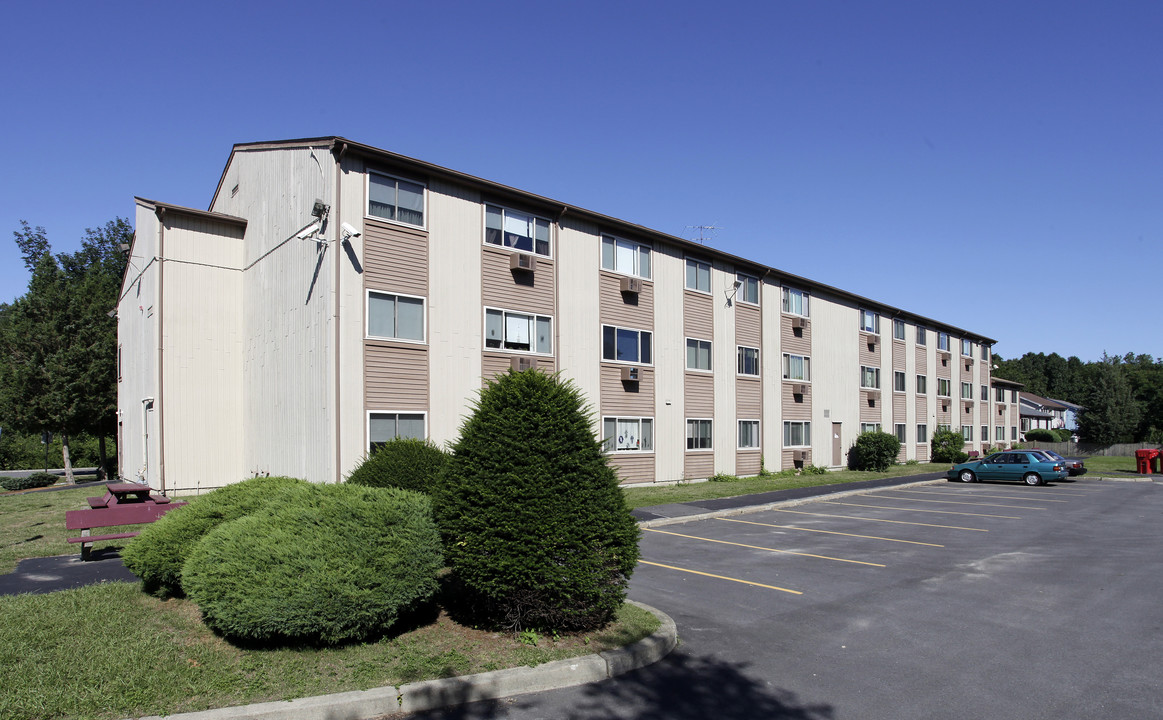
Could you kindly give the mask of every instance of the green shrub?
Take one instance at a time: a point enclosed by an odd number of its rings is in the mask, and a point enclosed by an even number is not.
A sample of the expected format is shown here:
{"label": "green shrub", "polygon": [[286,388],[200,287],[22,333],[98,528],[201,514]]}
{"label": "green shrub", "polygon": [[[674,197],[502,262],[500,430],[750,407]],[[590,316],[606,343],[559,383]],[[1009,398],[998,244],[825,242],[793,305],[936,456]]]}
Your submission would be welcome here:
{"label": "green shrub", "polygon": [[237,519],[254,512],[289,488],[305,484],[303,480],[284,477],[257,477],[226,486],[194,500],[186,506],[172,510],[152,524],[145,526],[140,535],[126,545],[121,554],[125,566],[142,579],[144,591],[162,597],[183,595],[182,567],[193,548],[206,534],[221,524]]}
{"label": "green shrub", "polygon": [[957,463],[964,462],[969,457],[963,450],[965,441],[960,431],[950,429],[935,431],[930,439],[931,461],[937,463]]}
{"label": "green shrub", "polygon": [[1033,428],[1025,432],[1025,439],[1030,442],[1036,443],[1053,442],[1058,442],[1057,435],[1051,430],[1043,428]]}
{"label": "green shrub", "polygon": [[1073,431],[1063,428],[1052,430],[1058,440],[1056,441],[1061,443],[1070,442],[1073,436]]}
{"label": "green shrub", "polygon": [[708,482],[729,482],[736,481],[740,478],[736,476],[724,473],[717,473],[708,478]]}
{"label": "green shrub", "polygon": [[624,599],[629,579],[637,561],[639,530],[627,507],[615,472],[608,466],[581,394],[572,383],[537,371],[503,373],[482,390],[471,415],[465,422],[434,501],[448,562],[463,589],[465,607],[459,611],[471,613],[480,624],[508,629],[579,630],[601,627],[611,620]]}
{"label": "green shrub", "polygon": [[329,485],[304,484],[288,490],[256,512],[213,529],[192,551],[182,571],[182,582],[191,600],[198,604],[207,625],[231,640],[252,644],[307,643],[329,645],[372,638],[388,630],[401,617],[432,598],[437,589],[436,574],[443,564],[439,536],[426,495],[394,488],[372,488],[349,484]]}
{"label": "green shrub", "polygon": [[824,466],[807,465],[802,470],[802,474],[807,475],[822,475],[828,473],[828,468]]}
{"label": "green shrub", "polygon": [[403,438],[398,438],[385,443],[361,463],[348,477],[347,481],[356,484],[374,487],[394,487],[429,494],[447,463],[448,454],[429,441]]}
{"label": "green shrub", "polygon": [[0,487],[9,491],[13,491],[46,487],[53,485],[60,479],[58,476],[41,471],[36,472],[24,477],[10,477],[0,478]]}
{"label": "green shrub", "polygon": [[900,441],[892,434],[880,431],[861,433],[857,438],[855,444],[849,456],[850,469],[868,471],[885,471],[894,464],[900,450]]}
{"label": "green shrub", "polygon": [[913,458],[906,461],[904,464],[908,466],[914,466],[919,465],[919,461],[917,459]]}

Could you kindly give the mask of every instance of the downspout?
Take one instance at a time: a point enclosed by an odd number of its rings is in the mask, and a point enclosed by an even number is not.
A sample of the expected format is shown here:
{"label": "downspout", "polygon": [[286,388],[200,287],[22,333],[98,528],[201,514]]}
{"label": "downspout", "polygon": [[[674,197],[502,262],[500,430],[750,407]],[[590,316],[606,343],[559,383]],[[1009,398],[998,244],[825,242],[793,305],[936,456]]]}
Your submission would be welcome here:
{"label": "downspout", "polygon": [[335,426],[334,430],[335,440],[335,453],[334,464],[336,485],[341,482],[342,433],[341,429],[341,389],[340,342],[341,338],[340,325],[340,305],[342,296],[340,291],[341,269],[340,253],[341,235],[340,229],[342,220],[341,207],[341,197],[342,161],[348,145],[343,143],[336,158],[335,193],[333,203],[336,233],[336,242],[334,246],[335,268],[334,295],[334,362]]}
{"label": "downspout", "polygon": [[159,221],[157,251],[158,265],[157,340],[157,380],[156,397],[158,425],[157,437],[159,445],[158,456],[158,464],[159,492],[164,495],[166,491],[164,452],[164,414],[165,410],[164,393],[164,356],[164,261],[165,257],[164,246],[164,227],[165,209],[159,206],[155,211]]}

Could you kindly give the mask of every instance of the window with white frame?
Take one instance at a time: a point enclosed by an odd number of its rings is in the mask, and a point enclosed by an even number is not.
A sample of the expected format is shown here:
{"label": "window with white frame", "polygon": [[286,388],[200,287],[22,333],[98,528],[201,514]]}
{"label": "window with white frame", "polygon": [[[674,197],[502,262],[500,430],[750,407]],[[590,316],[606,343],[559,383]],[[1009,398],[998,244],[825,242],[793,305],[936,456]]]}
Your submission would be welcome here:
{"label": "window with white frame", "polygon": [[759,424],[759,420],[738,420],[738,449],[742,450],[751,449],[757,449],[760,447]]}
{"label": "window with white frame", "polygon": [[961,339],[961,355],[969,357],[973,356],[972,355],[972,347],[973,345],[971,341],[967,339]]}
{"label": "window with white frame", "polygon": [[927,428],[927,424],[919,424],[916,426],[917,434],[917,443],[919,444],[928,442]]}
{"label": "window with white frame", "polygon": [[894,433],[896,438],[902,445],[906,443],[906,424],[894,424]]}
{"label": "window with white frame", "polygon": [[876,389],[880,389],[880,369],[875,367],[861,366],[860,371],[860,387],[865,388]]}
{"label": "window with white frame", "polygon": [[710,341],[686,338],[687,365],[687,369],[707,371],[712,371],[712,346]]}
{"label": "window with white frame", "polygon": [[989,401],[989,388],[985,385],[980,385],[980,400],[985,401]]}
{"label": "window with white frame", "polygon": [[425,189],[424,185],[375,172],[368,172],[368,215],[423,228],[425,221]]}
{"label": "window with white frame", "polygon": [[784,447],[807,447],[811,445],[811,423],[808,421],[785,421],[783,424],[783,443]]}
{"label": "window with white frame", "polygon": [[606,452],[653,452],[653,418],[627,417],[603,417],[603,434],[604,448]]}
{"label": "window with white frame", "polygon": [[687,450],[707,450],[712,449],[712,420],[708,419],[687,419]]}
{"label": "window with white frame", "polygon": [[989,442],[989,427],[984,424],[981,428],[981,438],[982,442]]}
{"label": "window with white frame", "polygon": [[894,392],[906,392],[906,373],[899,371],[894,371]]}
{"label": "window with white frame", "polygon": [[652,364],[652,333],[643,331],[607,325],[603,325],[603,360],[633,363]]}
{"label": "window with white frame", "polygon": [[807,317],[810,313],[810,297],[807,292],[785,287],[782,291],[782,312]]}
{"label": "window with white frame", "polygon": [[860,310],[860,329],[863,331],[876,334],[879,334],[879,315],[871,311]]}
{"label": "window with white frame", "polygon": [[545,316],[533,315],[491,308],[485,308],[485,346],[490,349],[541,354],[552,354],[552,318]]}
{"label": "window with white frame", "polygon": [[1006,437],[1005,428],[1004,426],[995,426],[995,441],[1005,441]]}
{"label": "window with white frame", "polygon": [[999,387],[995,389],[994,395],[995,399],[995,402],[1001,403],[1005,403],[1005,389]]}
{"label": "window with white frame", "polygon": [[372,338],[380,338],[423,342],[425,338],[424,299],[422,298],[372,291],[367,291],[367,337]]}
{"label": "window with white frame", "polygon": [[1016,389],[1012,390],[1011,391],[1011,402],[1014,403],[1018,403],[1018,392]]}
{"label": "window with white frame", "polygon": [[1018,438],[1018,426],[1010,426],[1010,439],[1015,442]]}
{"label": "window with white frame", "polygon": [[603,269],[647,279],[651,278],[651,249],[648,245],[627,240],[604,234],[601,240],[601,260]]}
{"label": "window with white frame", "polygon": [[424,440],[426,436],[425,415],[420,413],[368,412],[368,428],[369,452],[374,452],[387,442],[399,438]]}
{"label": "window with white frame", "polygon": [[893,319],[893,338],[899,340],[905,340],[905,321],[898,319]]}
{"label": "window with white frame", "polygon": [[918,374],[916,377],[916,393],[919,395],[923,395],[927,394],[927,376]]}
{"label": "window with white frame", "polygon": [[950,397],[951,393],[951,383],[950,379],[942,378],[938,378],[937,383],[937,395],[940,397]]}
{"label": "window with white frame", "polygon": [[872,432],[880,432],[881,428],[881,423],[860,423],[860,434]]}
{"label": "window with white frame", "polygon": [[737,273],[736,279],[740,284],[737,295],[742,302],[757,305],[759,304],[759,282],[758,278],[741,273]]}
{"label": "window with white frame", "polygon": [[1021,418],[1020,421],[1021,429],[1023,433],[1031,429],[1032,427],[1032,423],[1031,419],[1027,418]]}
{"label": "window with white frame", "polygon": [[949,337],[947,333],[943,332],[938,332],[938,350],[949,351]]}
{"label": "window with white frame", "polygon": [[491,205],[486,205],[485,242],[490,244],[548,257],[551,253],[550,232],[550,221],[536,216],[509,209]]}
{"label": "window with white frame", "polygon": [[788,380],[807,381],[811,381],[810,362],[810,358],[805,356],[783,353],[783,378]]}
{"label": "window with white frame", "polygon": [[759,357],[759,349],[751,347],[737,346],[737,373],[741,375],[754,376],[759,376],[760,372]]}
{"label": "window with white frame", "polygon": [[711,268],[710,264],[690,258],[686,258],[686,288],[692,290],[707,293],[711,293],[711,282],[710,278]]}
{"label": "window with white frame", "polygon": [[916,344],[923,346],[927,344],[926,329],[918,326],[916,329]]}
{"label": "window with white frame", "polygon": [[990,346],[983,343],[980,347],[980,356],[983,361],[988,361],[990,358],[990,353],[991,349]]}
{"label": "window with white frame", "polygon": [[961,385],[961,399],[973,400],[973,388],[972,383],[967,383],[963,382]]}
{"label": "window with white frame", "polygon": [[973,441],[973,426],[969,425],[961,426],[961,433],[965,441]]}

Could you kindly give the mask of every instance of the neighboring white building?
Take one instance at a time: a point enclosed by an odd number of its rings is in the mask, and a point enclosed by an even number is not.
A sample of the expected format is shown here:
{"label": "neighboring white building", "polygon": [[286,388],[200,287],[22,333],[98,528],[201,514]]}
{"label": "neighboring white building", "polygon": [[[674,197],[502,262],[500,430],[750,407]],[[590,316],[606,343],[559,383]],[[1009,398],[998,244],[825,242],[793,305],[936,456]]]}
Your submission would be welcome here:
{"label": "neighboring white building", "polygon": [[336,137],[234,146],[207,212],[138,198],[135,237],[119,307],[119,452],[121,475],[171,493],[200,492],[258,474],[291,475],[319,482],[339,482],[376,443],[396,435],[424,436],[442,445],[453,440],[483,381],[512,367],[558,371],[575,382],[593,405],[595,434],[610,438],[611,457],[626,482],[657,482],[727,473],[743,475],[800,465],[842,466],[859,432],[881,428],[903,439],[901,459],[928,460],[928,437],[940,426],[961,428],[970,449],[992,444],[998,409],[991,376],[990,338],[770,267],[594,212]]}

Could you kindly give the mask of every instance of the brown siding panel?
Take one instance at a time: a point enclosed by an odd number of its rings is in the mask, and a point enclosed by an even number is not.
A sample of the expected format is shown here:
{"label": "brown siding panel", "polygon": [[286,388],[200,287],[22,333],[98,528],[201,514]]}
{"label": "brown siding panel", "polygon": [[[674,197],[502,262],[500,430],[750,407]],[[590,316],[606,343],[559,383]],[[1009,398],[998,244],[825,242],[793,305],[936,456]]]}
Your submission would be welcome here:
{"label": "brown siding panel", "polygon": [[697,452],[687,452],[685,456],[684,469],[684,475],[685,479],[689,479],[708,478],[714,474],[714,456],[713,452],[707,451],[701,451]]}
{"label": "brown siding panel", "polygon": [[802,462],[804,466],[813,465],[813,458],[812,451],[806,447],[802,449],[791,449],[782,451],[782,462],[781,469],[787,469],[795,467],[799,453],[806,452],[807,459]]}
{"label": "brown siding panel", "polygon": [[[496,376],[510,370],[513,357],[526,357],[522,355],[486,352],[482,356],[482,386]],[[555,369],[554,357],[536,356],[537,369],[546,373],[553,373]]]}
{"label": "brown siding panel", "polygon": [[760,381],[741,377],[737,379],[736,390],[736,414],[739,419],[760,419],[762,412],[762,385]]}
{"label": "brown siding panel", "polygon": [[762,455],[759,450],[748,450],[744,451],[738,451],[736,458],[736,465],[735,474],[738,476],[751,476],[758,475],[760,470],[760,460]]}
{"label": "brown siding panel", "polygon": [[363,265],[364,288],[421,296],[428,296],[428,238],[426,233],[410,231],[400,227],[366,219],[364,229],[365,233]]}
{"label": "brown siding panel", "polygon": [[790,382],[782,382],[782,420],[803,420],[810,421],[812,413],[811,397],[812,393],[812,386],[808,383],[805,393],[798,397],[792,392],[794,383]]}
{"label": "brown siding panel", "polygon": [[761,338],[761,317],[760,308],[753,306],[736,303],[735,308],[736,336],[736,344],[752,347],[759,347]]}
{"label": "brown siding panel", "polygon": [[509,264],[512,253],[485,247],[482,251],[482,302],[487,306],[546,315],[554,315],[554,261],[537,256],[537,271],[530,273],[511,270]]}
{"label": "brown siding panel", "polygon": [[783,315],[780,322],[781,326],[781,351],[786,353],[807,356],[811,356],[811,336],[812,330],[810,321],[807,328],[797,329],[792,329],[792,321],[795,316]]}
{"label": "brown siding panel", "polygon": [[892,353],[893,369],[897,371],[906,371],[906,347],[903,341],[893,340]]}
{"label": "brown siding panel", "polygon": [[641,292],[636,294],[620,292],[620,282],[624,276],[605,272],[601,272],[599,282],[600,319],[605,324],[649,331],[653,329],[654,303],[653,283],[649,281],[642,281],[643,288]]}
{"label": "brown siding panel", "polygon": [[601,412],[603,416],[654,417],[655,376],[653,368],[640,367],[640,379],[637,383],[621,381],[621,372],[625,365],[611,364],[602,364],[601,369]]}
{"label": "brown siding panel", "polygon": [[687,290],[684,294],[684,332],[687,337],[709,340],[713,339],[713,300],[712,296]]}
{"label": "brown siding panel", "polygon": [[713,375],[706,373],[693,373],[687,372],[685,376],[685,384],[684,397],[686,417],[693,418],[714,419],[714,380]]}
{"label": "brown siding panel", "polygon": [[428,410],[428,352],[425,346],[406,346],[370,341],[365,344],[365,405],[368,410]]}
{"label": "brown siding panel", "polygon": [[610,466],[614,468],[623,484],[654,482],[655,478],[655,454],[631,453],[625,453],[619,454],[615,453],[608,456]]}

